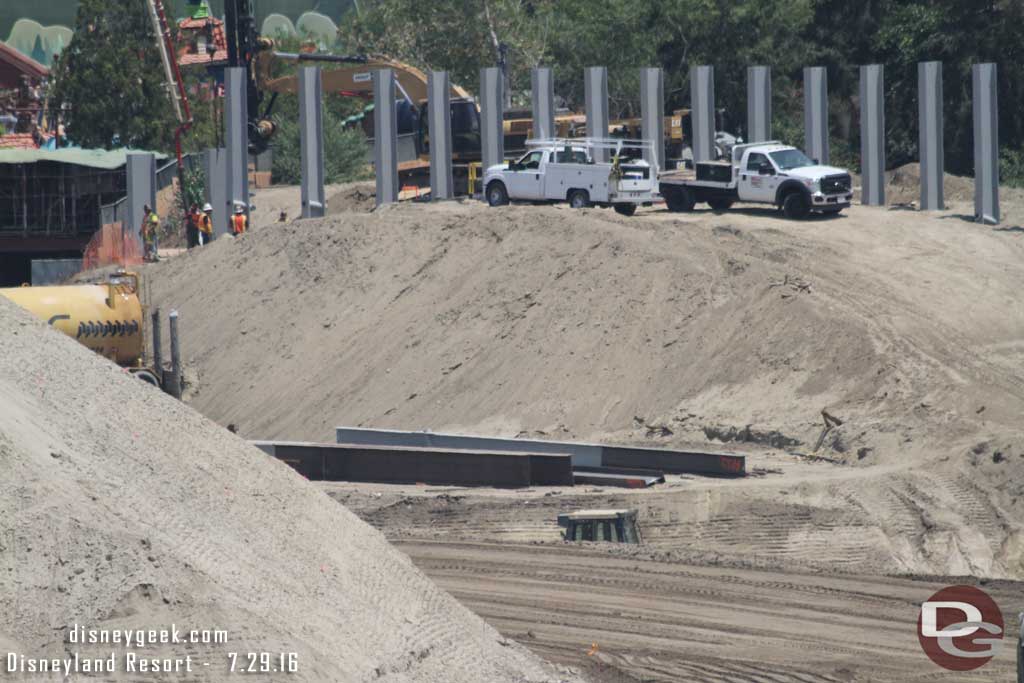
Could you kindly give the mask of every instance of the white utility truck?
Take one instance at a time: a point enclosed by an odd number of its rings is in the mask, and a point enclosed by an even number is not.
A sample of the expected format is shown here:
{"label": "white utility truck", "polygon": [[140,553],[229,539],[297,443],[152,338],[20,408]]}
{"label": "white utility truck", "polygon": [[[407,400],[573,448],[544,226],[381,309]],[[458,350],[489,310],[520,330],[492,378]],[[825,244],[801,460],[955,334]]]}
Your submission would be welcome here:
{"label": "white utility truck", "polygon": [[[510,200],[539,201],[567,201],[574,209],[592,206],[613,207],[620,214],[632,216],[638,205],[648,206],[658,199],[658,169],[640,158],[645,150],[653,152],[653,144],[648,141],[617,139],[577,138],[570,139],[528,140],[526,153],[518,159],[486,168],[483,180],[484,195],[491,206],[506,205]],[[595,161],[600,150],[610,158],[609,162]]]}
{"label": "white utility truck", "polygon": [[694,169],[670,172],[661,176],[659,189],[670,211],[691,211],[697,202],[707,202],[714,210],[727,210],[736,201],[771,204],[783,210],[787,217],[795,219],[805,218],[811,212],[836,214],[850,205],[852,195],[850,174],[845,169],[820,165],[796,148],[774,141],[735,145],[730,160],[697,162]]}

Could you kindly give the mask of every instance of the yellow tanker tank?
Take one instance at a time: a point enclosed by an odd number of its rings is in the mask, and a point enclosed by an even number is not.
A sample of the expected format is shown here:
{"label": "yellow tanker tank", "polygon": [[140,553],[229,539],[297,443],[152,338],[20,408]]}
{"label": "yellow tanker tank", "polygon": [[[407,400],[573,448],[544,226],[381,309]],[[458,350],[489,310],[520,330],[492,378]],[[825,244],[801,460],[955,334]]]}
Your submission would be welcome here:
{"label": "yellow tanker tank", "polygon": [[140,365],[143,345],[142,310],[138,295],[138,277],[132,273],[117,273],[104,285],[53,286],[27,287],[0,289],[1,294],[48,323],[56,329],[77,340],[87,347],[125,367],[134,367]]}

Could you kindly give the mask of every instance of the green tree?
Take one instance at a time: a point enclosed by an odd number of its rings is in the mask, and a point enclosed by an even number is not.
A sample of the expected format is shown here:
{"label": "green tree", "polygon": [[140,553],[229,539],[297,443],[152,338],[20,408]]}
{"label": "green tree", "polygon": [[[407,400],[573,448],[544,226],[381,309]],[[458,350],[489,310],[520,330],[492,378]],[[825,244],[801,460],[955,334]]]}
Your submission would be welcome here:
{"label": "green tree", "polygon": [[[341,117],[337,114],[338,104],[329,105],[331,98],[326,98],[323,114],[323,126],[324,178],[326,183],[343,182],[368,177],[369,171],[367,160],[368,150],[366,138],[360,128],[346,128]],[[278,102],[275,118],[279,126],[271,144],[273,151],[272,175],[275,183],[297,184],[301,182],[301,163],[300,128],[298,120],[298,102],[295,96],[282,96]]]}
{"label": "green tree", "polygon": [[557,3],[553,0],[455,0],[438,3],[415,0],[380,0],[361,3],[362,11],[357,15],[349,14],[339,31],[341,39],[349,51],[383,54],[419,67],[449,71],[452,82],[475,91],[479,82],[479,71],[482,67],[497,65],[503,48],[508,60],[512,90],[529,88],[529,69],[539,64],[547,53],[548,40],[554,38],[551,26],[541,21],[550,17],[550,11]]}
{"label": "green tree", "polygon": [[164,83],[163,70],[144,2],[111,3],[107,0],[81,0],[77,15],[74,37],[60,57],[54,69],[53,104],[65,120],[69,139],[84,147],[109,149],[123,146],[169,152],[173,147],[173,135],[176,125]]}

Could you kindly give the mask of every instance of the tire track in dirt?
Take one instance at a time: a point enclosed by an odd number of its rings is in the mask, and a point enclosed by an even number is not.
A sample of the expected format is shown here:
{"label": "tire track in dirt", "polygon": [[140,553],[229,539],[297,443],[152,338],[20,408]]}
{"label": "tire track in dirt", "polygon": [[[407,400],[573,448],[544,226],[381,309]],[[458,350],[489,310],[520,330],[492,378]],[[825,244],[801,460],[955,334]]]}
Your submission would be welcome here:
{"label": "tire track in dirt", "polygon": [[[615,555],[612,551],[589,545],[538,546],[414,541],[398,544],[426,574],[505,634],[552,660],[599,672],[595,679],[648,681],[797,682],[1008,680],[1014,673],[1011,647],[971,677],[935,670],[916,642],[915,627],[919,604],[946,583],[889,577],[844,575],[816,575],[743,569],[720,569]],[[1009,581],[985,587],[1007,615],[1024,609],[1024,586]],[[1012,625],[1008,637],[1017,638]]]}

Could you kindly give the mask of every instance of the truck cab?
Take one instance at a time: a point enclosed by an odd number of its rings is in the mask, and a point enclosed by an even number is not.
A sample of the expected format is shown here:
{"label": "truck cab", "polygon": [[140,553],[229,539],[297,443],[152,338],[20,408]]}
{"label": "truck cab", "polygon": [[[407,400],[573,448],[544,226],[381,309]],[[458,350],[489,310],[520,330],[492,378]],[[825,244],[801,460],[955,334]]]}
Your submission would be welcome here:
{"label": "truck cab", "polygon": [[[484,174],[484,195],[490,205],[499,206],[515,200],[534,201],[568,201],[575,209],[590,206],[613,207],[623,215],[632,215],[638,205],[650,205],[657,197],[657,169],[645,161],[627,156],[627,150],[643,149],[644,141],[612,140],[583,139],[528,141],[528,151],[517,159],[489,167]],[[599,161],[601,149],[610,157],[610,161]]]}
{"label": "truck cab", "polygon": [[809,210],[836,213],[849,205],[852,195],[850,174],[844,169],[818,164],[795,147],[777,144],[741,145],[734,149],[734,157],[739,156],[736,163],[738,178],[738,192],[741,201],[770,203],[783,206],[782,196],[789,189],[800,190],[810,201]]}
{"label": "truck cab", "polygon": [[850,174],[842,168],[820,165],[795,148],[775,141],[736,145],[729,160],[697,163],[695,172],[677,172],[663,175],[659,186],[671,211],[689,211],[697,202],[707,202],[715,210],[727,210],[735,201],[770,204],[782,209],[789,218],[802,218],[813,212],[835,214],[851,204],[852,195]]}

